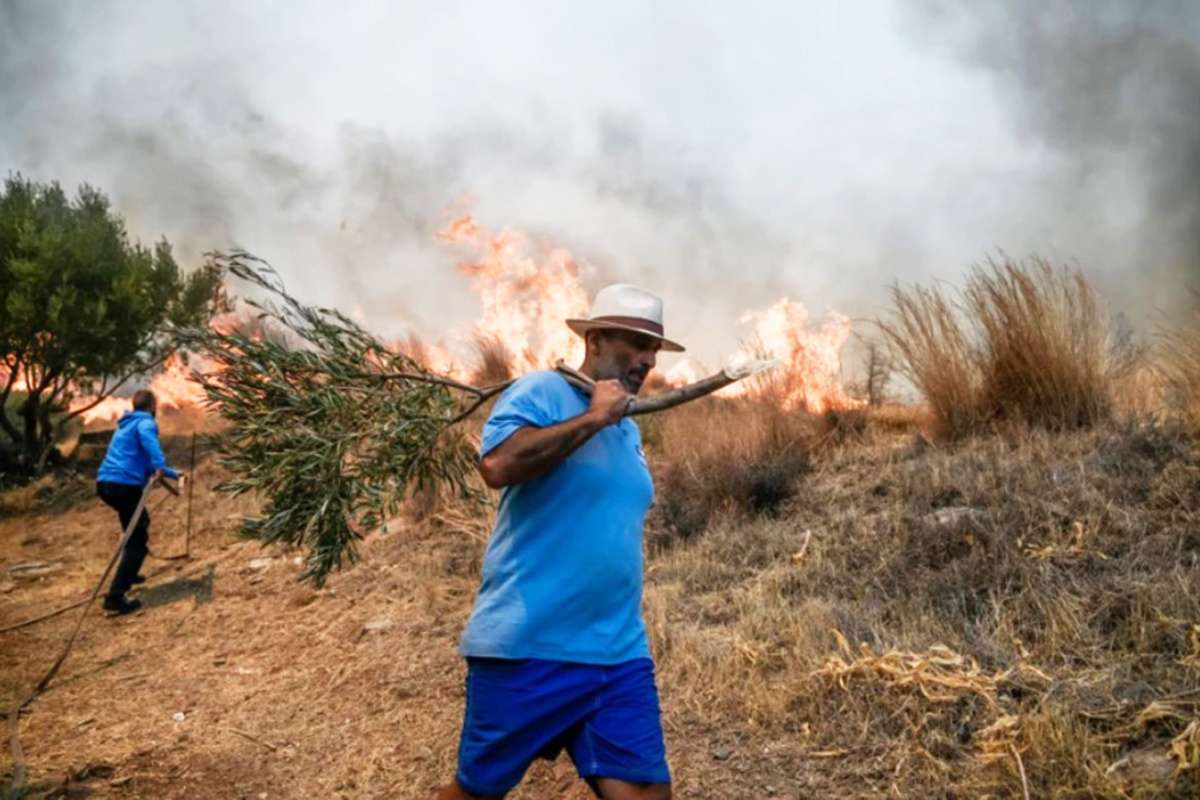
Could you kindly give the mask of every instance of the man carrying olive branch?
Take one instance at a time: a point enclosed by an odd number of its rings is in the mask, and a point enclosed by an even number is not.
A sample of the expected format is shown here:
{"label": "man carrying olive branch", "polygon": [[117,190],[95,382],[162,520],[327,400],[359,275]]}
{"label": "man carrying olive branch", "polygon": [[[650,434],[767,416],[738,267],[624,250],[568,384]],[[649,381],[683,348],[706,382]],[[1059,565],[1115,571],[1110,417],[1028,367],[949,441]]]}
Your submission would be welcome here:
{"label": "man carrying olive branch", "polygon": [[618,283],[598,292],[589,318],[566,321],[586,341],[586,355],[578,372],[595,382],[589,395],[558,371],[533,372],[520,378],[499,398],[482,431],[479,470],[488,486],[502,490],[496,522],[484,558],[481,587],[460,645],[468,664],[465,708],[456,779],[436,796],[440,800],[500,798],[518,784],[535,757],[554,759],[564,748],[596,795],[607,800],[657,800],[672,796],[654,672],[640,610],[643,574],[643,522],[655,494],[636,423],[626,416],[661,350],[682,351],[683,347],[664,337],[661,299],[645,290]]}

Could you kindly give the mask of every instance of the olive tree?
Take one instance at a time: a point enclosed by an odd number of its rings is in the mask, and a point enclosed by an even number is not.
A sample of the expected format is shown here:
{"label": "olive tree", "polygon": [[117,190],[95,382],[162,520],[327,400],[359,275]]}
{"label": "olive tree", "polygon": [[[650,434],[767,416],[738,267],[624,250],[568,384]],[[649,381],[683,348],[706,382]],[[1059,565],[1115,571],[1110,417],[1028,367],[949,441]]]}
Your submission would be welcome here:
{"label": "olive tree", "polygon": [[[40,184],[16,175],[5,180],[0,198],[0,429],[11,445],[18,469],[28,474],[43,470],[56,436],[68,422],[108,396],[131,378],[152,372],[179,348],[178,329],[203,325],[225,305],[219,266],[211,262],[188,274],[180,269],[165,238],[149,248],[131,239],[122,220],[101,191],[83,184],[72,199],[56,183]],[[91,398],[86,404],[71,403],[80,398]]]}

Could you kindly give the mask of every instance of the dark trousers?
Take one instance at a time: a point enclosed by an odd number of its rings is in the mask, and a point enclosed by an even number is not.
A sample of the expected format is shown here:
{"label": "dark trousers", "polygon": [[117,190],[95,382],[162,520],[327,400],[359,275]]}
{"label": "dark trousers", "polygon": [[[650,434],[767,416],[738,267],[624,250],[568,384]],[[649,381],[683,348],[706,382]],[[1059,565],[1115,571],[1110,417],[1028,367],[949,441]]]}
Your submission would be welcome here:
{"label": "dark trousers", "polygon": [[[138,575],[148,551],[148,533],[150,521],[148,510],[144,509],[130,537],[125,546],[108,593],[112,597],[122,596],[131,588],[133,579]],[[109,482],[97,482],[97,494],[105,503],[117,511],[123,532],[129,523],[142,495],[143,487]]]}

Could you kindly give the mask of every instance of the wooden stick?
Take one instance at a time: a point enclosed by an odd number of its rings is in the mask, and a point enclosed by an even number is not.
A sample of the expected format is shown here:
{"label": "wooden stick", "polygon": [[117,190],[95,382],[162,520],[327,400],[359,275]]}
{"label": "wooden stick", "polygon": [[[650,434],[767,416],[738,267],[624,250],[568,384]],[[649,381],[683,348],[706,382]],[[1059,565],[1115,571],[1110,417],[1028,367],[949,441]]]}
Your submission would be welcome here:
{"label": "wooden stick", "polygon": [[[776,361],[749,362],[738,368],[728,367],[710,376],[676,389],[648,397],[635,399],[628,413],[629,417],[661,411],[702,397],[743,379],[776,366]],[[555,367],[567,380],[585,391],[589,392],[593,382],[585,375],[570,367],[560,360]]]}
{"label": "wooden stick", "polygon": [[195,482],[196,472],[196,431],[192,433],[191,445],[190,464],[188,477],[186,515],[185,550],[184,557],[190,557],[190,540],[192,525],[192,509],[193,487]]}
{"label": "wooden stick", "polygon": [[62,607],[37,617],[13,624],[0,629],[0,634],[6,633],[16,630],[50,619],[68,611],[83,605],[90,601],[86,598]]}
{"label": "wooden stick", "polygon": [[[773,360],[752,361],[738,367],[728,367],[708,377],[682,387],[650,397],[635,399],[626,415],[635,416],[665,410],[710,394],[726,386],[776,366],[779,361]],[[500,394],[514,383],[516,379],[483,387],[476,387],[443,377],[417,373],[379,373],[370,376],[381,381],[404,380],[437,384],[469,393],[475,398],[460,412],[444,420],[446,426],[454,425],[470,416],[491,398]],[[595,383],[592,379],[559,360],[555,367],[569,383],[589,394]]]}
{"label": "wooden stick", "polygon": [[31,691],[14,703],[9,714],[9,734],[12,763],[12,777],[8,791],[11,797],[22,797],[25,783],[26,767],[19,739],[19,717],[22,710],[33,702],[49,685],[68,656],[77,638],[90,607],[121,555],[135,527],[143,514],[150,489],[161,480],[156,476],[145,485],[133,514],[121,537],[117,547],[84,606],[73,630],[60,653],[46,673]]}
{"label": "wooden stick", "polygon": [[[637,399],[631,404],[628,416],[635,416],[665,410],[714,392],[726,386],[776,366],[777,360],[747,362],[744,366],[726,368],[708,377],[682,387],[650,397]],[[371,376],[382,381],[405,380],[438,384],[470,393],[475,399],[461,412],[446,420],[446,425],[453,425],[468,417],[488,400],[502,392],[514,383],[515,379],[484,387],[476,387],[438,376],[409,373],[385,373]],[[589,394],[595,381],[559,360],[555,366],[568,382]]]}
{"label": "wooden stick", "polygon": [[569,378],[574,378],[576,385],[582,384],[586,387],[590,387],[594,386],[594,380],[590,377],[566,364],[563,360],[559,359],[556,363],[556,369],[565,376]]}

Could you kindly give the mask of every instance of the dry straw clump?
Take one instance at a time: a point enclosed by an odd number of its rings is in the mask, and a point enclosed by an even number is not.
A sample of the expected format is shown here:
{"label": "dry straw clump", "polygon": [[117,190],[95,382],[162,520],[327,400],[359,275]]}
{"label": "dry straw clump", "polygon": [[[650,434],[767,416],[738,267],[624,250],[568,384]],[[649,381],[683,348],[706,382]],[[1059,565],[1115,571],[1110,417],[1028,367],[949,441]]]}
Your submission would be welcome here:
{"label": "dry straw clump", "polygon": [[930,405],[938,435],[956,439],[996,423],[1013,420],[1058,431],[1092,426],[1112,416],[1118,383],[1136,364],[1137,349],[1118,339],[1097,294],[1080,271],[1053,267],[1049,262],[1035,257],[1026,262],[991,260],[973,269],[962,292],[954,299],[938,288],[893,289],[894,310],[890,318],[879,323],[896,354],[899,367]]}
{"label": "dry straw clump", "polygon": [[503,341],[497,335],[476,334],[473,342],[477,361],[476,367],[472,375],[471,382],[476,385],[483,386],[501,383],[516,377],[516,372],[513,355]]}
{"label": "dry straw clump", "polygon": [[[855,691],[855,684],[876,684],[889,689],[916,692],[932,703],[955,703],[967,696],[977,696],[990,705],[995,705],[998,690],[1009,681],[1012,671],[990,674],[981,670],[976,660],[962,655],[942,645],[933,645],[924,653],[905,652],[893,649],[879,653],[864,641],[855,652],[841,631],[833,630],[840,652],[830,656],[822,667],[814,672],[814,676],[826,678],[846,692]],[[1038,671],[1037,676],[1046,684],[1050,679]]]}
{"label": "dry straw clump", "polygon": [[1167,385],[1168,401],[1174,410],[1193,433],[1200,433],[1200,308],[1183,325],[1162,335],[1161,369]]}
{"label": "dry straw clump", "polygon": [[666,415],[647,417],[639,422],[643,430],[643,440],[653,462],[657,493],[656,514],[671,537],[688,537],[702,532],[716,512],[732,512],[745,516],[777,516],[794,492],[799,479],[807,472],[816,431],[813,419],[805,414],[788,413],[761,399],[720,400],[712,398],[696,402]]}

